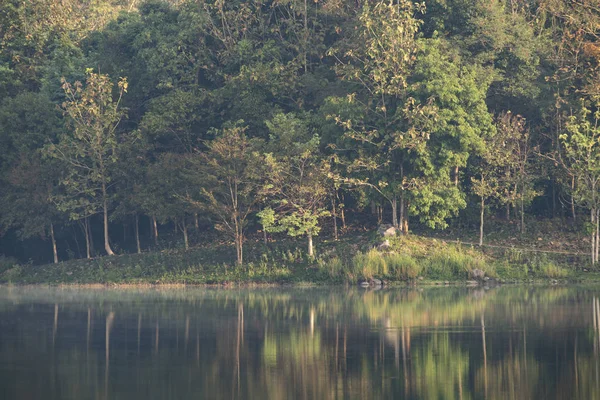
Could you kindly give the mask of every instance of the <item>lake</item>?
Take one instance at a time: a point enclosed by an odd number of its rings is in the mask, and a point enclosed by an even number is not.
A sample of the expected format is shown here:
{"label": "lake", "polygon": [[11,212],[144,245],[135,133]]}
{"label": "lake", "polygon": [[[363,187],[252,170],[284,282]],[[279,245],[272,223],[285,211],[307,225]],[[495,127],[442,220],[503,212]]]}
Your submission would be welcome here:
{"label": "lake", "polygon": [[197,288],[117,289],[22,287],[0,287],[0,399],[341,399],[600,399],[600,287],[504,287],[491,288],[445,288],[364,290],[356,288],[323,288],[215,289]]}

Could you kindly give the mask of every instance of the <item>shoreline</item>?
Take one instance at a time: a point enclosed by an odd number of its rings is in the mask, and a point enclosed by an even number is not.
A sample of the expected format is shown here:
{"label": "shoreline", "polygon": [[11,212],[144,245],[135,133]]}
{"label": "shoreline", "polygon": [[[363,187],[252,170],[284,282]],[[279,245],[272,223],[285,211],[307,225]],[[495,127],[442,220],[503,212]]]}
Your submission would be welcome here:
{"label": "shoreline", "polygon": [[211,244],[186,250],[167,250],[72,260],[54,264],[37,265],[21,264],[9,265],[0,271],[0,284],[90,287],[219,287],[245,287],[360,286],[360,282],[371,282],[370,287],[377,287],[379,281],[384,281],[384,287],[465,286],[525,285],[536,284],[542,285],[600,283],[600,271],[579,260],[511,249],[500,253],[492,253],[483,248],[410,234],[385,239],[386,247],[382,249],[380,243],[382,239],[373,235],[351,235],[339,241],[324,241],[319,244],[319,252],[316,257],[309,257],[297,241],[281,241],[266,245],[258,241],[247,243],[247,261],[241,266],[232,265],[232,246]]}

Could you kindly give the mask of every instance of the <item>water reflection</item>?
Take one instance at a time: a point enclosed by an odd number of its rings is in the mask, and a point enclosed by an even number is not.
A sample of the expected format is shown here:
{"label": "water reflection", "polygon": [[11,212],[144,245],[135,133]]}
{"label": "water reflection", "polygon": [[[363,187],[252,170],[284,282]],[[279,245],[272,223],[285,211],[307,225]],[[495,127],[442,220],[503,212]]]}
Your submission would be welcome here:
{"label": "water reflection", "polygon": [[5,287],[0,289],[0,397],[8,399],[179,399],[184,398],[355,399],[382,398],[428,399],[530,399],[599,398],[600,301],[598,288],[560,288],[502,287],[487,291],[480,289],[399,289],[378,291],[313,289],[225,290],[193,289],[161,290],[91,290]]}

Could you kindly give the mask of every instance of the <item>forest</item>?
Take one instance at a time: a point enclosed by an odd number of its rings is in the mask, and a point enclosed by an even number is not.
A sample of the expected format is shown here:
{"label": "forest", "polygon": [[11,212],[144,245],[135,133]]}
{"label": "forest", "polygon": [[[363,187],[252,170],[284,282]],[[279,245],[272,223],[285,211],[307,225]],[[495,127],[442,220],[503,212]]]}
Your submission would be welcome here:
{"label": "forest", "polygon": [[457,226],[477,230],[480,245],[497,220],[511,220],[523,234],[533,220],[558,219],[587,237],[586,251],[593,265],[598,261],[600,242],[600,9],[596,0],[309,0],[29,0],[0,0],[0,254],[39,264],[106,255],[141,252],[157,246],[166,233],[178,232],[176,245],[186,249],[202,241],[225,241],[235,247],[237,265],[245,261],[244,244],[268,235],[297,237],[312,257],[314,237],[326,234],[336,238],[351,220],[390,224],[405,233],[420,228],[437,231]]}

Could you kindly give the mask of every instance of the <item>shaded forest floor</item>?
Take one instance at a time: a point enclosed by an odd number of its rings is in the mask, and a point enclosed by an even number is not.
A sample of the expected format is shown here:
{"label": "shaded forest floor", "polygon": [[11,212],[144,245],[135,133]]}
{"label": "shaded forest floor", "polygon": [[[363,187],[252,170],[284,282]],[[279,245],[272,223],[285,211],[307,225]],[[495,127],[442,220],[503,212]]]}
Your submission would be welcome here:
{"label": "shaded forest floor", "polygon": [[494,221],[483,247],[477,246],[478,232],[467,227],[437,231],[422,230],[411,234],[390,239],[390,247],[381,251],[374,249],[382,240],[372,228],[357,227],[342,234],[337,242],[324,233],[316,243],[318,253],[316,257],[307,257],[305,241],[273,237],[266,245],[259,237],[249,238],[244,248],[245,262],[241,267],[235,266],[235,248],[227,243],[215,241],[195,246],[188,250],[169,249],[122,255],[65,261],[58,264],[35,265],[0,262],[0,282],[19,284],[216,284],[223,285],[256,284],[351,284],[375,278],[381,279],[392,285],[407,284],[464,283],[478,278],[481,284],[523,282],[600,282],[600,269],[590,267],[587,252],[590,241],[577,229],[559,221],[528,221],[527,234],[520,234],[518,224]]}

